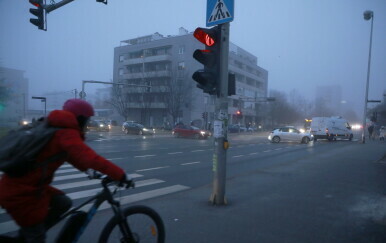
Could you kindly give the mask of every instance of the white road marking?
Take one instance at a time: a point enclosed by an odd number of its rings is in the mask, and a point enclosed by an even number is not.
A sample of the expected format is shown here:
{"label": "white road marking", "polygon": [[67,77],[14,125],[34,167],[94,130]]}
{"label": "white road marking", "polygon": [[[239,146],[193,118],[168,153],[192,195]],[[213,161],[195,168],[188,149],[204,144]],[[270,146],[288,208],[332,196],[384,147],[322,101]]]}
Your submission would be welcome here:
{"label": "white road marking", "polygon": [[63,170],[59,170],[54,173],[56,174],[62,174],[66,173],[80,171],[77,169],[61,169]]}
{"label": "white road marking", "polygon": [[248,155],[254,155],[260,153],[258,152],[253,152],[255,153],[251,153]]}
{"label": "white road marking", "polygon": [[231,157],[233,157],[233,158],[245,156],[243,155],[236,155]]}
{"label": "white road marking", "polygon": [[170,152],[172,153],[167,153],[171,155],[172,154],[180,154],[184,152]]}
{"label": "white road marking", "polygon": [[193,152],[201,152],[206,150],[192,150],[194,151],[190,151]]}
{"label": "white road marking", "polygon": [[201,162],[199,161],[195,162],[184,163],[180,164],[184,166],[185,165],[197,164]]}
{"label": "white road marking", "polygon": [[[189,189],[190,187],[185,186],[181,185],[173,185],[175,186],[171,186],[153,190],[122,197],[118,198],[116,198],[120,201],[121,205],[125,205],[131,203],[164,195],[177,192],[180,191]],[[6,233],[15,231],[19,229],[19,227],[13,222],[15,221],[5,221],[7,222],[0,223],[0,234],[4,234]],[[98,209],[98,211],[110,208],[111,206],[106,202],[104,202]],[[86,210],[90,209],[93,204],[93,202],[82,207],[82,210]]]}
{"label": "white road marking", "polygon": [[[72,188],[87,186],[91,185],[100,184],[100,180],[85,180],[87,181],[75,182],[69,183],[56,185],[52,185],[56,188],[62,190]],[[128,174],[128,178],[134,179],[135,178],[142,177],[143,175],[132,173],[134,174]]]}
{"label": "white road marking", "polygon": [[[89,197],[93,196],[100,192],[101,192],[102,189],[100,188],[95,188],[97,189],[93,189],[75,192],[66,194],[68,196],[73,200]],[[149,180],[136,181],[135,184],[136,187],[140,187],[150,185],[164,182],[164,181],[156,179],[147,179]],[[111,190],[116,187],[112,186],[109,186],[110,190]]]}
{"label": "white road marking", "polygon": [[262,151],[265,152],[269,152],[273,150],[265,150],[267,151]]}
{"label": "white road marking", "polygon": [[140,156],[134,156],[134,158],[139,158],[150,157],[157,156],[155,155],[142,155]]}
{"label": "white road marking", "polygon": [[167,168],[170,166],[166,166],[162,167],[158,167],[150,168],[146,169],[136,170],[136,172],[147,171],[161,169]]}

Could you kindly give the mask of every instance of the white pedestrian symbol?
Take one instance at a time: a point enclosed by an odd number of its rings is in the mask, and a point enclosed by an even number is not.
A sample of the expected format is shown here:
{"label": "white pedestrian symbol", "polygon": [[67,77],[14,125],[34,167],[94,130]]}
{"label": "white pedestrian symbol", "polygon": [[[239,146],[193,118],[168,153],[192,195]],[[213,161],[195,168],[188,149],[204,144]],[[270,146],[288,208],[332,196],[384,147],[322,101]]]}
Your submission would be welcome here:
{"label": "white pedestrian symbol", "polygon": [[218,0],[216,4],[208,21],[208,23],[223,19],[230,18],[231,18],[231,16],[226,5],[225,5],[223,0]]}

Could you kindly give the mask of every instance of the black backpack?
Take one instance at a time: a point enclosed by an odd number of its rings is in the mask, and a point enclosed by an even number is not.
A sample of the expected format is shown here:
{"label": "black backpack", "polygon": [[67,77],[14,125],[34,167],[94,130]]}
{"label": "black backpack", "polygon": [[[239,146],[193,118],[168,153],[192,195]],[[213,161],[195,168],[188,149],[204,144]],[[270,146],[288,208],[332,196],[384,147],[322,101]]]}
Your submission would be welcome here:
{"label": "black backpack", "polygon": [[15,177],[23,176],[28,172],[34,169],[47,164],[49,162],[59,159],[59,155],[52,156],[42,163],[35,163],[36,157],[42,149],[51,139],[56,131],[60,129],[60,128],[49,126],[45,120],[41,119],[31,124],[23,127],[16,130],[12,130],[6,135],[0,139],[0,171],[1,171],[10,176]]}

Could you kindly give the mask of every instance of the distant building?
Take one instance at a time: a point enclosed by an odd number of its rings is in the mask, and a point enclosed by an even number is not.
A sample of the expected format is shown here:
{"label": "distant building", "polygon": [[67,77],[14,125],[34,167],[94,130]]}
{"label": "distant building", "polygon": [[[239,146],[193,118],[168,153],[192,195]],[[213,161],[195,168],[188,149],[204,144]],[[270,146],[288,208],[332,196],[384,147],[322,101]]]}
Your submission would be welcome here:
{"label": "distant building", "polygon": [[18,123],[22,119],[26,117],[28,92],[29,88],[29,83],[28,79],[23,76],[25,71],[10,68],[0,67],[0,85],[2,88],[1,98],[0,100],[1,104],[0,117],[0,125],[5,126],[12,126]]}
{"label": "distant building", "polygon": [[[214,113],[214,97],[203,93],[201,89],[196,88],[196,83],[191,77],[194,72],[204,66],[193,59],[192,55],[195,49],[203,49],[204,45],[198,41],[185,28],[179,28],[179,35],[166,37],[158,33],[122,41],[120,46],[114,49],[114,67],[113,78],[114,82],[127,84],[120,88],[125,92],[125,96],[128,100],[129,120],[141,121],[147,125],[154,126],[162,126],[173,122],[172,112],[177,117],[174,122],[192,123],[202,127],[210,121],[213,125]],[[258,66],[257,57],[230,42],[229,57],[229,71],[236,74],[236,95],[229,97],[229,123],[255,123],[257,119],[257,101],[262,97],[267,97],[268,77],[268,71]],[[174,111],[170,101],[176,94],[175,89],[178,89],[177,99],[180,106]],[[236,119],[236,112],[240,108],[244,114],[241,120]],[[152,88],[140,87],[134,85],[148,85]],[[208,113],[207,117],[202,116],[204,112]]]}

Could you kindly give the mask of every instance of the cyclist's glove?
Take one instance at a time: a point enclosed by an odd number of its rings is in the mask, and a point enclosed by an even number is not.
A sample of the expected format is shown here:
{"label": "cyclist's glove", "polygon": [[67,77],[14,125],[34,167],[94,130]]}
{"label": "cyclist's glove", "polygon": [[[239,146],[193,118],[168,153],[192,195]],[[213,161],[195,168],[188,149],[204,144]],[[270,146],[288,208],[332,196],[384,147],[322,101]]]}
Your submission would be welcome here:
{"label": "cyclist's glove", "polygon": [[87,169],[85,173],[87,174],[89,179],[98,179],[102,177],[102,174],[95,170],[91,169]]}
{"label": "cyclist's glove", "polygon": [[122,178],[119,182],[118,186],[120,187],[131,188],[129,187],[134,187],[134,182],[127,177],[126,173],[124,174],[123,174]]}

